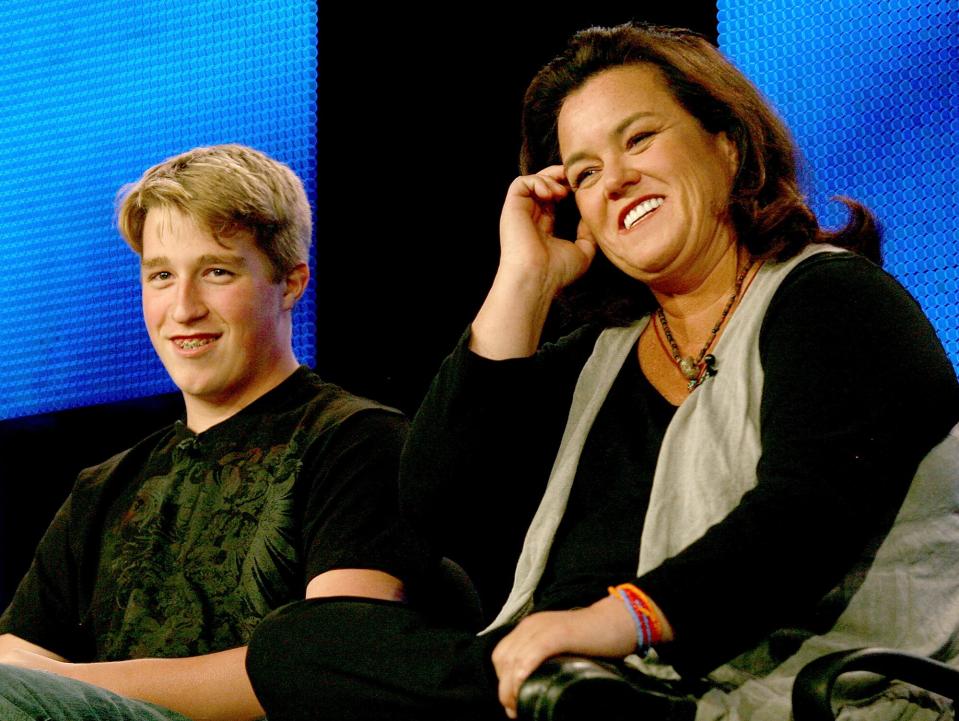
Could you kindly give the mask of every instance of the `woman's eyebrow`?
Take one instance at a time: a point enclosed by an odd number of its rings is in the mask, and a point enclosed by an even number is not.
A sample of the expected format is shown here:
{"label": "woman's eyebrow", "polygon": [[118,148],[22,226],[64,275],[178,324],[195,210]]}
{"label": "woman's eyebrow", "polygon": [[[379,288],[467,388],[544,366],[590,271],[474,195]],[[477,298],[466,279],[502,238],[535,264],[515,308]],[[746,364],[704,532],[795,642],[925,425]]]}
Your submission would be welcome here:
{"label": "woman's eyebrow", "polygon": [[[639,111],[626,117],[611,130],[609,134],[610,137],[617,137],[628,127],[637,120],[641,118],[655,115],[655,113],[650,111]],[[564,167],[568,167],[578,161],[590,154],[582,150],[574,153],[563,163]]]}

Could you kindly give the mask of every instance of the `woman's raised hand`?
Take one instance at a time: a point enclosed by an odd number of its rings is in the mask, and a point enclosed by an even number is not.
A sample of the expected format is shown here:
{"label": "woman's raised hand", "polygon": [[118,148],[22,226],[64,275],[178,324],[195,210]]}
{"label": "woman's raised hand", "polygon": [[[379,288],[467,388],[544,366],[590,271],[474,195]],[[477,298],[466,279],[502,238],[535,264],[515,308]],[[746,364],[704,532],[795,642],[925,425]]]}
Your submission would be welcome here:
{"label": "woman's raised hand", "polygon": [[[555,164],[535,174],[517,177],[509,187],[500,220],[501,255],[496,277],[484,304],[472,325],[470,348],[481,356],[496,359],[530,356],[536,350],[549,308],[557,292],[585,273],[595,255],[596,245],[591,237],[581,237],[571,241],[555,237],[556,204],[571,193],[563,167]],[[577,234],[583,234],[582,223]]]}
{"label": "woman's raised hand", "polygon": [[545,290],[553,294],[578,278],[586,271],[595,254],[595,245],[591,238],[582,238],[572,241],[555,237],[556,204],[571,194],[562,165],[550,166],[535,174],[517,177],[509,187],[500,218],[500,237],[501,247],[500,272],[510,272],[542,280]]}

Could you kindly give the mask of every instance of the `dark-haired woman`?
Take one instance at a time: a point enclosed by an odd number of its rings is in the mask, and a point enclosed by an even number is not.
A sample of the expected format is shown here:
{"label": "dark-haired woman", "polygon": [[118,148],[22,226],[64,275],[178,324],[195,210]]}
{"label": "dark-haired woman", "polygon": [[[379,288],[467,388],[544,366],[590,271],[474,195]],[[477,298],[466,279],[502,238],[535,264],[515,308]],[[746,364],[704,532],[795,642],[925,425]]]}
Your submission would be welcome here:
{"label": "dark-haired woman", "polygon": [[[821,231],[797,187],[792,141],[753,86],[702,38],[682,31],[623,26],[584,31],[534,79],[526,95],[522,174],[508,190],[501,220],[501,261],[490,292],[462,342],[444,364],[414,422],[400,482],[407,512],[440,553],[460,560],[487,601],[506,602],[481,636],[432,628],[410,608],[344,603],[290,611],[286,624],[355,623],[342,640],[328,641],[322,656],[350,642],[360,644],[359,662],[318,662],[315,671],[336,679],[337,693],[322,692],[313,708],[365,699],[357,718],[374,707],[393,718],[494,718],[493,697],[513,716],[519,686],[544,659],[564,652],[623,659],[646,675],[707,680],[699,692],[696,719],[787,718],[791,680],[803,663],[830,650],[877,643],[952,660],[959,626],[959,513],[959,384],[934,332],[912,297],[865,255],[878,259],[878,234],[867,211],[853,202],[849,227],[834,233]],[[600,272],[604,277],[585,298],[606,317],[541,348],[540,339],[549,309],[563,290]],[[897,718],[909,692],[894,686],[868,703],[868,718]],[[574,242],[556,236],[557,207],[572,197],[581,218]],[[377,649],[373,671],[361,662]],[[925,698],[923,714],[939,702]]]}

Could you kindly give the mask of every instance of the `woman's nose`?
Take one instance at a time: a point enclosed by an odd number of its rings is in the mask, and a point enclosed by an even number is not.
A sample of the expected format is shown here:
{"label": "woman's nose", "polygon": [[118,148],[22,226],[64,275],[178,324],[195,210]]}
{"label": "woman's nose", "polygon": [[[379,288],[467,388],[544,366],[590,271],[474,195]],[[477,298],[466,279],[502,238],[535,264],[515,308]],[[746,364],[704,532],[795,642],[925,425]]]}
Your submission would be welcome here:
{"label": "woman's nose", "polygon": [[607,197],[613,199],[620,197],[631,186],[639,182],[642,176],[638,169],[634,167],[626,160],[618,160],[606,163],[603,170],[604,190]]}

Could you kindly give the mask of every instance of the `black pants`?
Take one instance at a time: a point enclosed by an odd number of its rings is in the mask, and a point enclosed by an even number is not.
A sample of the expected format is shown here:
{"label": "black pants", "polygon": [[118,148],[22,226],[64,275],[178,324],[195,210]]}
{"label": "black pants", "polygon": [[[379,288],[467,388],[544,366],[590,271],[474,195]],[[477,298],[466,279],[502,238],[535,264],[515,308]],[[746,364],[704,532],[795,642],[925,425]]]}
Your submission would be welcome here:
{"label": "black pants", "polygon": [[497,699],[497,681],[490,659],[493,647],[507,631],[478,637],[469,631],[436,625],[415,609],[398,603],[347,598],[323,598],[291,603],[266,616],[254,633],[249,646],[247,669],[257,696],[272,721],[500,721],[506,717]]}

